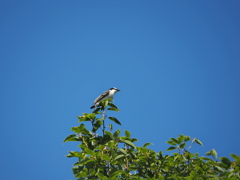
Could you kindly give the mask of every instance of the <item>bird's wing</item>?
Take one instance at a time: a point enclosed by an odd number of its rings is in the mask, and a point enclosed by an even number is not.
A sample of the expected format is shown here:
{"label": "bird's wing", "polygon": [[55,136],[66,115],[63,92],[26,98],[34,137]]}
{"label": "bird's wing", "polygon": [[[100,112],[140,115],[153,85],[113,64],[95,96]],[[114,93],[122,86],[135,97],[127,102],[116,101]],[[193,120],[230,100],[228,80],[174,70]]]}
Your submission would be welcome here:
{"label": "bird's wing", "polygon": [[105,91],[105,92],[100,95],[100,96],[95,99],[94,104],[95,104],[101,100],[109,94],[109,91]]}

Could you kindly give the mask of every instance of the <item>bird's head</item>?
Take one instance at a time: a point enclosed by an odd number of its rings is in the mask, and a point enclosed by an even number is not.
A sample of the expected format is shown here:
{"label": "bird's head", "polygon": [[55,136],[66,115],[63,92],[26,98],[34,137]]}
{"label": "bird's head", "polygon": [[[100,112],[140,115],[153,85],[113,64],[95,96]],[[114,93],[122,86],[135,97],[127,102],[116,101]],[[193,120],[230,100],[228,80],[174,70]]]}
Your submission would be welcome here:
{"label": "bird's head", "polygon": [[120,90],[114,87],[113,87],[108,90],[115,90],[116,92],[119,91],[120,91]]}

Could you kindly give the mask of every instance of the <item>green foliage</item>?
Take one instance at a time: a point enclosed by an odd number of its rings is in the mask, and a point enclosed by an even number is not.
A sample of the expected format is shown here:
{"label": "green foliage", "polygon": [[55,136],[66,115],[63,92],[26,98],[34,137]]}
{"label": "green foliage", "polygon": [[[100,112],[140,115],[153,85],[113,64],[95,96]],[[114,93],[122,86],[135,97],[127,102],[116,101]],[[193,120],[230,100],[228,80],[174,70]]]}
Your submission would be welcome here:
{"label": "green foliage", "polygon": [[[75,133],[66,137],[64,142],[73,141],[79,141],[78,151],[69,151],[67,157],[71,158],[72,157],[77,158],[77,162],[74,164],[72,169],[75,177],[79,180],[93,179],[94,180],[100,179],[105,180],[137,179],[182,180],[229,180],[240,179],[240,156],[233,154],[230,156],[235,160],[231,161],[228,157],[222,157],[218,158],[216,150],[212,149],[205,154],[215,159],[203,156],[204,157],[199,157],[198,153],[194,153],[190,152],[191,147],[195,144],[203,146],[203,144],[200,140],[189,136],[181,135],[175,138],[170,138],[167,142],[170,146],[166,151],[174,151],[170,156],[169,154],[163,155],[163,151],[157,152],[147,148],[152,143],[145,143],[142,147],[138,147],[133,143],[138,140],[135,138],[131,138],[131,133],[125,129],[124,136],[121,136],[120,130],[113,131],[113,124],[106,125],[107,120],[121,126],[120,121],[114,117],[107,117],[107,111],[112,111],[119,112],[118,108],[113,104],[111,100],[107,100],[101,103],[101,107],[94,110],[91,114],[83,113],[83,116],[78,116],[79,122],[79,126],[70,128]],[[92,126],[92,130],[87,129],[84,123],[91,123]],[[109,127],[109,131],[105,130]]]}

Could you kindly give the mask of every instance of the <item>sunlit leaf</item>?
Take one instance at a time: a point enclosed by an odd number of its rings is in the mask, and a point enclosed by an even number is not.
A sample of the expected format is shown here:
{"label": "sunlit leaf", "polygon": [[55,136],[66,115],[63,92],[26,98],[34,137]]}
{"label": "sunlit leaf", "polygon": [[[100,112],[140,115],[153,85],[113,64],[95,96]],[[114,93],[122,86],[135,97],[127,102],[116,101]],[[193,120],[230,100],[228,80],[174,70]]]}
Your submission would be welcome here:
{"label": "sunlit leaf", "polygon": [[99,172],[95,174],[101,179],[103,179],[103,177],[106,177],[101,173]]}
{"label": "sunlit leaf", "polygon": [[115,148],[116,146],[115,145],[116,143],[112,140],[110,141],[106,144],[106,145],[111,148]]}
{"label": "sunlit leaf", "polygon": [[125,156],[126,155],[123,154],[116,156],[114,160],[116,160]]}
{"label": "sunlit leaf", "polygon": [[222,163],[224,163],[227,167],[228,169],[230,167],[231,163],[230,159],[226,157],[222,157],[218,158],[220,159]]}
{"label": "sunlit leaf", "polygon": [[108,108],[108,110],[119,112],[119,110],[114,108]]}
{"label": "sunlit leaf", "polygon": [[103,159],[107,161],[110,161],[110,157],[106,154],[103,154]]}
{"label": "sunlit leaf", "polygon": [[78,122],[88,121],[87,120],[85,116],[84,116],[78,116],[79,121]]}
{"label": "sunlit leaf", "polygon": [[183,144],[179,144],[181,145],[178,147],[183,148],[186,146],[186,143],[181,143]]}
{"label": "sunlit leaf", "polygon": [[216,160],[217,158],[217,152],[213,149],[209,151],[205,154],[208,155],[210,155],[214,157]]}
{"label": "sunlit leaf", "polygon": [[222,172],[223,172],[223,169],[222,168],[218,166],[214,166],[216,169]]}
{"label": "sunlit leaf", "polygon": [[78,157],[82,159],[83,157],[84,159],[84,155],[82,153],[75,151],[69,151],[69,155],[68,153],[67,157]]}
{"label": "sunlit leaf", "polygon": [[121,125],[121,123],[116,119],[118,118],[112,117],[108,117],[109,119],[113,121],[119,125]]}
{"label": "sunlit leaf", "polygon": [[79,137],[75,134],[70,134],[72,135],[67,136],[64,140],[63,142],[74,141],[80,141],[83,139]]}
{"label": "sunlit leaf", "polygon": [[136,147],[133,143],[128,140],[122,140],[123,142],[130,146],[134,148],[136,148]]}
{"label": "sunlit leaf", "polygon": [[96,153],[93,151],[89,149],[85,149],[85,152],[90,155],[95,156]]}
{"label": "sunlit leaf", "polygon": [[171,145],[176,145],[176,143],[172,141],[167,141],[165,142]]}
{"label": "sunlit leaf", "polygon": [[127,153],[124,149],[120,148],[122,149],[119,149],[119,151],[126,155],[127,155]]}
{"label": "sunlit leaf", "polygon": [[107,104],[112,108],[118,110],[119,111],[116,105],[115,105],[111,103]]}
{"label": "sunlit leaf", "polygon": [[89,172],[90,175],[94,175],[96,171],[94,170],[96,169],[90,169]]}
{"label": "sunlit leaf", "polygon": [[113,129],[113,125],[111,124],[109,124],[110,131],[114,130]]}
{"label": "sunlit leaf", "polygon": [[174,138],[170,138],[172,141],[173,142],[177,144],[179,144],[179,141]]}
{"label": "sunlit leaf", "polygon": [[230,154],[233,159],[234,157],[234,159],[240,167],[240,156],[234,154]]}
{"label": "sunlit leaf", "polygon": [[110,179],[111,179],[122,174],[126,174],[126,172],[122,170],[117,170],[119,171],[116,171],[111,174],[110,175]]}
{"label": "sunlit leaf", "polygon": [[150,145],[154,145],[151,143],[146,143],[142,146],[145,147],[146,147]]}
{"label": "sunlit leaf", "polygon": [[90,162],[94,162],[94,160],[87,157],[88,158],[85,158],[78,162],[74,164],[74,166],[83,165]]}
{"label": "sunlit leaf", "polygon": [[86,121],[94,120],[96,117],[96,115],[94,113],[90,114],[86,113],[83,113],[83,116],[78,116],[79,122]]}
{"label": "sunlit leaf", "polygon": [[96,122],[93,126],[93,127],[92,131],[95,132],[98,130],[103,123],[101,120],[100,120],[96,121]]}
{"label": "sunlit leaf", "polygon": [[94,109],[93,113],[96,114],[101,114],[101,112],[98,112],[102,109],[98,107],[99,108]]}
{"label": "sunlit leaf", "polygon": [[195,142],[200,145],[203,146],[203,144],[200,140],[196,139],[194,139]]}
{"label": "sunlit leaf", "polygon": [[130,138],[131,135],[129,131],[125,130],[125,136],[128,138]]}
{"label": "sunlit leaf", "polygon": [[84,129],[86,129],[85,125],[84,124],[80,124],[79,129],[81,133]]}
{"label": "sunlit leaf", "polygon": [[74,132],[79,134],[81,131],[80,132],[80,127],[78,125],[77,127],[73,127],[70,129]]}
{"label": "sunlit leaf", "polygon": [[139,139],[133,138],[132,137],[131,142],[137,142],[138,140]]}
{"label": "sunlit leaf", "polygon": [[81,133],[86,134],[87,135],[92,133],[86,128],[84,124],[80,124],[79,129]]}
{"label": "sunlit leaf", "polygon": [[75,138],[77,137],[76,134],[72,134],[68,136],[67,136],[63,142],[72,141],[80,141]]}
{"label": "sunlit leaf", "polygon": [[120,130],[118,130],[114,132],[113,137],[117,138],[119,136],[120,132]]}
{"label": "sunlit leaf", "polygon": [[108,137],[112,139],[113,136],[111,132],[107,131],[105,131],[104,134],[105,134],[104,137],[105,139],[105,136]]}
{"label": "sunlit leaf", "polygon": [[174,146],[170,147],[166,150],[169,151],[176,149],[178,147],[172,147]]}
{"label": "sunlit leaf", "polygon": [[185,136],[184,142],[185,141],[186,142],[190,140],[191,140],[190,136]]}
{"label": "sunlit leaf", "polygon": [[185,137],[184,135],[179,135],[179,137],[177,137],[178,144],[182,143],[184,141]]}

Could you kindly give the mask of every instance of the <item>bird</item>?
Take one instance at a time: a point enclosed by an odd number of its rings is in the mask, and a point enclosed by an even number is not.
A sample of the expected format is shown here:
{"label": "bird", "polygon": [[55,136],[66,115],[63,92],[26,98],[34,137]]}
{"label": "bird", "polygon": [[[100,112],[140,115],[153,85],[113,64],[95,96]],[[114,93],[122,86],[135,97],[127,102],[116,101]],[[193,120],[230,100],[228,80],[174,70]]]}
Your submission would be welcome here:
{"label": "bird", "polygon": [[113,87],[108,90],[104,92],[99,96],[96,98],[93,104],[94,105],[90,107],[90,109],[97,108],[95,107],[99,106],[100,102],[107,99],[113,99],[115,93],[119,91],[120,91],[120,90],[114,87]]}

